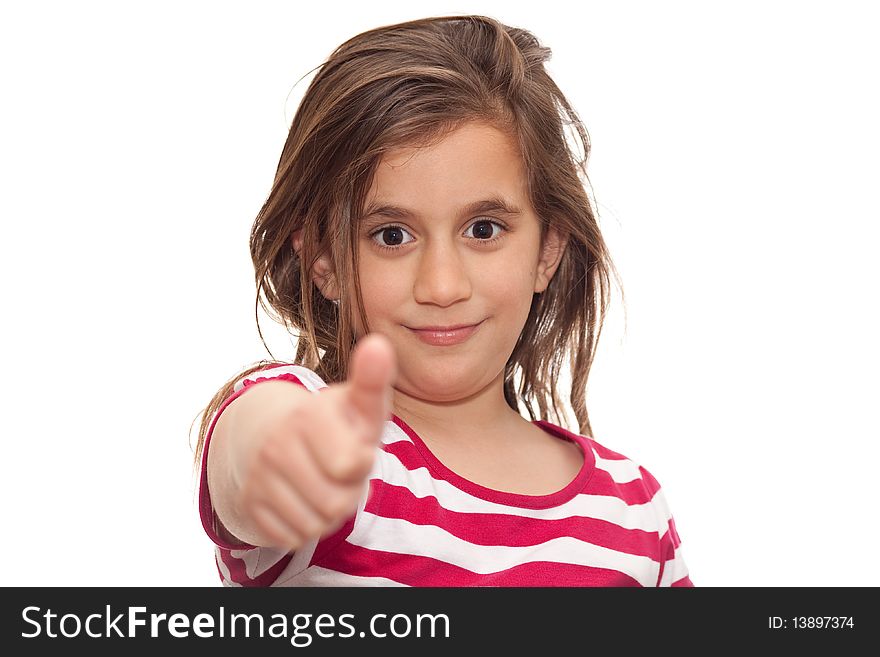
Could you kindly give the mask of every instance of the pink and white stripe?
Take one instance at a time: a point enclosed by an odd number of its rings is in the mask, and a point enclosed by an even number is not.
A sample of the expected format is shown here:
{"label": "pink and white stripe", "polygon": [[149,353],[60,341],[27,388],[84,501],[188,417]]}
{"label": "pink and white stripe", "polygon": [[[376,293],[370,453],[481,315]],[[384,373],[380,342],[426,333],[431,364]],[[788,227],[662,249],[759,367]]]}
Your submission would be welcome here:
{"label": "pink and white stripe", "polygon": [[[206,462],[210,431],[205,447],[200,498],[203,526],[214,543],[220,580],[227,586],[692,586],[671,512],[658,482],[645,468],[590,439],[544,421],[534,423],[555,436],[580,444],[585,459],[581,471],[567,487],[551,495],[531,496],[495,491],[466,480],[445,467],[403,420],[395,416],[386,425],[359,507],[350,520],[334,534],[311,542],[291,555],[272,548],[227,545],[218,537],[207,485]],[[300,366],[282,365],[257,372],[236,383],[233,393],[216,414],[251,386],[270,379],[288,380],[317,393],[326,385],[314,372]]]}

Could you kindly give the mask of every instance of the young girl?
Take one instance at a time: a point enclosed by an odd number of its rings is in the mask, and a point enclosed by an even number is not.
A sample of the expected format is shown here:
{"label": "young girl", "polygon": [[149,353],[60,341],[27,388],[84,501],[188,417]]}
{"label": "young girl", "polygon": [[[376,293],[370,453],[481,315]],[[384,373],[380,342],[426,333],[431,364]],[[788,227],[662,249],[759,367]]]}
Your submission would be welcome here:
{"label": "young girl", "polygon": [[[259,303],[298,335],[295,364],[264,361],[233,378],[215,395],[203,414],[195,462],[201,466],[200,510],[203,527],[214,543],[220,579],[228,586],[691,586],[675,524],[657,480],[646,469],[592,439],[584,393],[608,301],[610,273],[614,271],[583,183],[590,142],[581,121],[542,66],[551,54],[531,33],[476,15],[424,19],[370,30],[343,43],[318,70],[295,115],[270,194],[254,224],[250,241]],[[573,375],[569,401],[578,421],[578,433],[564,428],[556,382],[566,355]],[[579,160],[566,141],[565,127],[573,127],[584,157]]]}

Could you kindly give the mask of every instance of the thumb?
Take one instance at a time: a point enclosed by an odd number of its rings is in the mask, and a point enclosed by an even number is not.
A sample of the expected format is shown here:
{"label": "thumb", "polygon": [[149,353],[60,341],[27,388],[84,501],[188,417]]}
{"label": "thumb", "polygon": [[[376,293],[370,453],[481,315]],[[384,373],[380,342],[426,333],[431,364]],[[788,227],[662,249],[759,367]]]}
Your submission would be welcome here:
{"label": "thumb", "polygon": [[371,426],[377,428],[388,419],[391,411],[392,385],[396,378],[396,358],[392,344],[384,335],[373,333],[362,338],[355,347],[351,358],[348,382],[349,388],[349,401],[354,408]]}

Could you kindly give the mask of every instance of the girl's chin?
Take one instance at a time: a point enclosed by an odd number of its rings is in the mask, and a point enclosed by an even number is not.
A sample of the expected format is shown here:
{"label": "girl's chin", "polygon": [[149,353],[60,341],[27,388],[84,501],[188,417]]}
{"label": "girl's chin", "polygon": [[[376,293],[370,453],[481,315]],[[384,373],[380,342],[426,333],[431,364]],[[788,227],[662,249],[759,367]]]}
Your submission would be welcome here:
{"label": "girl's chin", "polygon": [[453,402],[471,396],[478,392],[490,382],[481,380],[480,373],[475,373],[473,377],[463,376],[461,370],[447,375],[436,369],[420,372],[409,372],[406,380],[398,380],[395,388],[406,394],[428,401],[438,402]]}

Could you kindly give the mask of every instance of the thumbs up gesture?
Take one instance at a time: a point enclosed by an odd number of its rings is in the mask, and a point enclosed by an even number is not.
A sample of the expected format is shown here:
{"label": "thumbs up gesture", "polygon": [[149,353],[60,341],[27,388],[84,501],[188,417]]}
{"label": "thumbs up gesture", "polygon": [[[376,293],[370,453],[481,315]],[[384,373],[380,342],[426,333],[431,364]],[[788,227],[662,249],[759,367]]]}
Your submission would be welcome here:
{"label": "thumbs up gesture", "polygon": [[256,532],[277,547],[294,550],[310,540],[337,530],[355,512],[364,490],[365,479],[371,470],[385,421],[390,420],[393,383],[396,377],[396,358],[391,344],[382,334],[370,334],[360,340],[353,351],[347,381],[322,389],[316,394],[282,381],[261,383],[260,387],[275,385],[275,391],[266,390],[267,394],[284,395],[285,412],[268,414],[271,418],[261,430],[263,436],[243,476],[239,490],[239,510]]}

